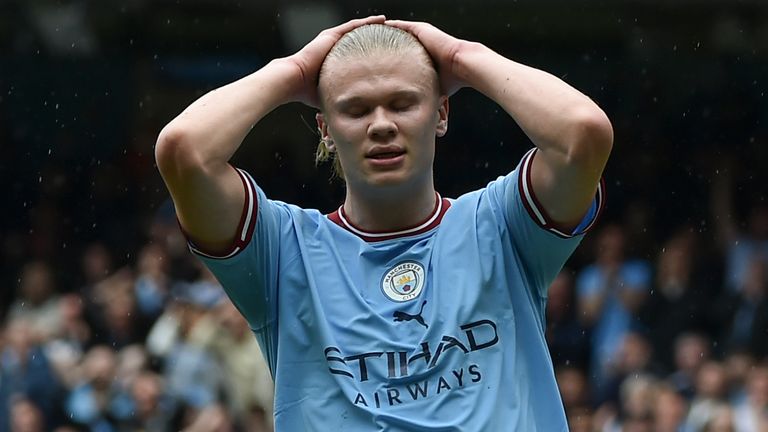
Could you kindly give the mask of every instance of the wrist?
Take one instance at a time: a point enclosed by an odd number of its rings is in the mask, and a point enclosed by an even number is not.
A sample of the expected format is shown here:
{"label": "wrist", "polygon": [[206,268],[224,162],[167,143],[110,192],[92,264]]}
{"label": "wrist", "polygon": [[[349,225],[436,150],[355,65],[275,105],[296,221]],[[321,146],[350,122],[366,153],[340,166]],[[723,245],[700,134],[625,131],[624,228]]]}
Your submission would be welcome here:
{"label": "wrist", "polygon": [[460,81],[466,85],[473,86],[473,78],[475,77],[476,65],[480,64],[479,59],[494,52],[481,43],[469,41],[461,40],[458,44],[452,59],[452,72]]}
{"label": "wrist", "polygon": [[268,71],[269,75],[275,78],[272,82],[277,85],[273,88],[278,90],[282,96],[279,104],[292,102],[303,101],[303,95],[305,87],[305,73],[297,61],[291,56],[271,60],[262,70]]}

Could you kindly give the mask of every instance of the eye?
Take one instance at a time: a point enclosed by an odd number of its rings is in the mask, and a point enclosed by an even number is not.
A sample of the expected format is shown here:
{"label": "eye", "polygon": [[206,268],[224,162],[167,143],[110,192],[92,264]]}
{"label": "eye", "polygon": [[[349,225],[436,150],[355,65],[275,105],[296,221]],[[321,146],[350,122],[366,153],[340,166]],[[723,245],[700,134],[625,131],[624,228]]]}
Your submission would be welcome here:
{"label": "eye", "polygon": [[412,108],[414,104],[411,100],[400,99],[393,102],[391,105],[392,110],[399,112],[406,111]]}
{"label": "eye", "polygon": [[359,118],[365,116],[369,111],[368,107],[361,105],[356,105],[354,106],[350,106],[344,109],[344,113],[348,116],[354,118]]}

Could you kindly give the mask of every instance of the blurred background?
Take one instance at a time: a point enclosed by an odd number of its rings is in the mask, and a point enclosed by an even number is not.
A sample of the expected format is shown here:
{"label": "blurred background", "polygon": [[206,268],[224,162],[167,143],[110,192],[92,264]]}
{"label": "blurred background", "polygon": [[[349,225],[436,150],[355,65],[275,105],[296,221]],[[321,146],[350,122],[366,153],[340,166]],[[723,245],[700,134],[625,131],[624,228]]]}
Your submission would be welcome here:
{"label": "blurred background", "polygon": [[[572,431],[768,431],[768,115],[768,3],[761,0],[648,0],[380,1],[102,0],[0,0],[0,182],[5,188],[0,227],[0,430],[270,430],[272,384],[247,327],[222,294],[216,282],[188,253],[154,162],[153,147],[160,129],[197,97],[298,49],[322,29],[352,18],[382,13],[394,18],[427,21],[458,37],[481,42],[512,59],[553,73],[593,98],[609,114],[615,129],[615,146],[605,174],[609,203],[594,233],[586,238],[550,291],[547,334]],[[314,110],[297,104],[280,107],[253,129],[233,162],[253,173],[270,197],[331,213],[342,201],[344,184],[330,181],[330,166],[314,167]],[[436,184],[443,196],[456,197],[512,170],[531,143],[507,115],[479,93],[466,88],[452,97],[449,134],[438,142]]]}

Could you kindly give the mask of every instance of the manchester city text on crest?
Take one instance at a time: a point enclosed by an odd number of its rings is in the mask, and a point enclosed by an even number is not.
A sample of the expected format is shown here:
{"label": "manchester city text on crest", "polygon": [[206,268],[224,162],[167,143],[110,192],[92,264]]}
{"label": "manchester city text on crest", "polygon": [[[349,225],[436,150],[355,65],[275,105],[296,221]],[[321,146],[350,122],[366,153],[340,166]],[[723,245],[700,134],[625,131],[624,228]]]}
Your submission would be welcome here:
{"label": "manchester city text on crest", "polygon": [[425,272],[424,268],[420,263],[413,261],[405,261],[400,263],[385,273],[381,283],[383,292],[389,299],[399,302],[404,302],[416,298],[421,292],[425,283]]}

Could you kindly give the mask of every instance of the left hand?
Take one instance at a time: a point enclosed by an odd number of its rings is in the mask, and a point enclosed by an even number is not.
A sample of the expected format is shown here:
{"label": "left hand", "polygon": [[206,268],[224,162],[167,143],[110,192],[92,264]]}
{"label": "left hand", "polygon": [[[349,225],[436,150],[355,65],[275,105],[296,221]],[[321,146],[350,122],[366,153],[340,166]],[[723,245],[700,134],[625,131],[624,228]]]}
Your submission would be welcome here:
{"label": "left hand", "polygon": [[385,24],[407,31],[415,36],[425,48],[436,63],[440,79],[441,89],[448,96],[468,85],[459,75],[457,60],[457,54],[469,44],[467,41],[453,37],[428,23],[397,20],[385,20]]}

